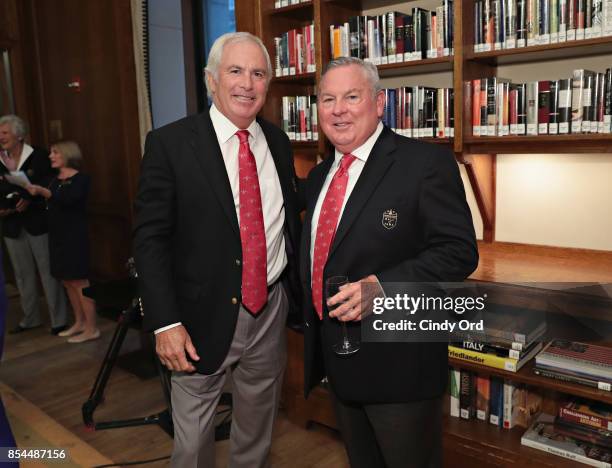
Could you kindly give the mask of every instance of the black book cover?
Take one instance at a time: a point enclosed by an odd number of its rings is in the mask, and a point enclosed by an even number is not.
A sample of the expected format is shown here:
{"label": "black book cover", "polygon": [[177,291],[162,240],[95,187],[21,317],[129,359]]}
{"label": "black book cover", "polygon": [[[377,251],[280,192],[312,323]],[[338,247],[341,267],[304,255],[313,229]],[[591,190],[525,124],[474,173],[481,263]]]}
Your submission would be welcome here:
{"label": "black book cover", "polygon": [[549,133],[558,133],[558,127],[554,126],[559,122],[558,96],[558,80],[551,80],[550,83],[549,106]]}
{"label": "black book cover", "polygon": [[[526,87],[526,83],[519,83],[517,86],[517,124],[525,126],[527,122],[527,116]],[[522,128],[519,134],[524,134],[526,129]]]}
{"label": "black book cover", "polygon": [[526,0],[517,0],[516,24],[517,40],[527,40],[527,32],[526,9]]}
{"label": "black book cover", "polygon": [[462,369],[460,372],[460,393],[459,397],[460,403],[460,417],[464,419],[474,419],[475,409],[472,403],[473,397],[472,395],[475,394],[474,383],[474,375],[468,371]]}
{"label": "black book cover", "polygon": [[558,85],[558,97],[559,119],[559,123],[571,123],[572,117],[572,89],[573,81],[571,78],[559,80]]}
{"label": "black book cover", "polygon": [[414,22],[414,16],[406,15],[404,18],[404,52],[415,52],[415,44],[414,39],[415,41]]}
{"label": "black book cover", "polygon": [[604,115],[608,116],[612,116],[612,68],[607,68],[605,74],[605,88],[604,107],[605,105]]}
{"label": "black book cover", "polygon": [[425,88],[424,91],[424,125],[425,131],[424,136],[428,137],[432,137],[436,134],[438,125],[437,118],[437,90],[434,88]]}

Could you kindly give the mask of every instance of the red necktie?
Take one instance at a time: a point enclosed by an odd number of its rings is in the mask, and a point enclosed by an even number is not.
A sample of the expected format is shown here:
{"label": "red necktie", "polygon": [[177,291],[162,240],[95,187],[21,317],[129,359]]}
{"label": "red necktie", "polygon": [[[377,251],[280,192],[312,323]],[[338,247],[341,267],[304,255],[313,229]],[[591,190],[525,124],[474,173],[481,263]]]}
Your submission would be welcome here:
{"label": "red necktie", "polygon": [[348,169],[356,157],[350,154],[344,154],[340,162],[340,165],[333,177],[328,189],[321,207],[317,227],[313,256],[312,287],[312,297],[314,306],[320,319],[322,319],[323,283],[323,273],[329,252],[336,230],[346,191],[348,180]]}
{"label": "red necktie", "polygon": [[267,301],[268,296],[267,285],[267,250],[260,189],[255,158],[250,148],[248,140],[249,134],[248,130],[239,130],[236,134],[240,140],[239,155],[239,192],[240,231],[243,261],[242,278],[242,303],[244,307],[254,314],[260,311]]}

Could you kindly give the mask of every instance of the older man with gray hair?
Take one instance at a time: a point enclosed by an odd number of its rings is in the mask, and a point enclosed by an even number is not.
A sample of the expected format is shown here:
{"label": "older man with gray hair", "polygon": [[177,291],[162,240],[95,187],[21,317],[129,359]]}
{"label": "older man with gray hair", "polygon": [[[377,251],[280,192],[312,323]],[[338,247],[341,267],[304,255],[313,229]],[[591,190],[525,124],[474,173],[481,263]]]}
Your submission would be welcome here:
{"label": "older man with gray hair", "polygon": [[157,353],[162,363],[172,371],[172,406],[175,438],[172,465],[178,467],[214,467],[214,415],[227,374],[232,378],[233,408],[229,466],[249,468],[266,466],[286,359],[284,327],[290,304],[299,304],[295,253],[299,242],[298,202],[290,141],[280,129],[256,116],[264,104],[271,75],[270,57],[261,41],[247,32],[224,34],[213,44],[206,69],[206,84],[213,103],[211,109],[150,132],[147,138],[137,199],[134,247],[144,309],[144,326],[155,333]]}
{"label": "older man with gray hair", "polygon": [[56,335],[65,329],[67,317],[66,299],[62,285],[50,273],[47,217],[45,200],[41,196],[33,197],[24,189],[5,180],[4,176],[12,172],[19,171],[25,174],[31,183],[47,187],[56,172],[51,168],[48,151],[38,148],[34,148],[26,143],[27,129],[25,122],[17,115],[5,115],[0,118],[0,146],[2,150],[0,157],[0,197],[1,201],[0,214],[2,221],[2,232],[13,267],[22,305],[24,316],[17,325],[8,333],[18,333],[40,326],[42,322],[40,317],[39,294],[36,271],[38,267],[51,319],[51,333]]}
{"label": "older man with gray hair", "polygon": [[[461,281],[473,271],[479,261],[472,221],[454,154],[440,146],[399,136],[381,123],[386,98],[380,86],[376,67],[357,58],[339,58],[329,64],[320,81],[318,97],[319,125],[336,150],[309,174],[307,185],[308,210],[304,222],[301,268],[305,302],[305,392],[310,392],[324,376],[328,378],[338,423],[352,468],[437,468],[442,466],[442,403],[448,377],[447,343],[363,341],[359,346],[336,348],[344,339],[343,328],[354,343],[359,340],[369,323],[362,324],[375,294],[391,295],[392,283]],[[331,297],[325,297],[323,286],[327,279],[340,275],[347,277],[348,283]]]}

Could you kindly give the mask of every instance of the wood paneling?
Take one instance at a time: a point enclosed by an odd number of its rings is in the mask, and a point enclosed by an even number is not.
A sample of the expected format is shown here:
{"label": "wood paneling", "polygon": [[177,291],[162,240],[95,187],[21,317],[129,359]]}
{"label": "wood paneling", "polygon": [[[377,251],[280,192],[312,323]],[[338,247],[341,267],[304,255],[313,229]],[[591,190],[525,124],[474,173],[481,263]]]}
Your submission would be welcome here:
{"label": "wood paneling", "polygon": [[[49,138],[74,139],[82,148],[84,159],[84,171],[92,176],[89,218],[93,257],[92,276],[99,278],[125,277],[124,264],[129,254],[132,209],[140,162],[140,149],[130,2],[121,0],[98,1],[94,0],[28,0],[19,3],[20,26],[19,41],[29,61],[14,64],[14,77],[25,76],[29,100],[18,106],[20,115],[29,116],[34,144],[49,145]],[[81,85],[79,89],[69,88],[68,83],[78,79]]]}

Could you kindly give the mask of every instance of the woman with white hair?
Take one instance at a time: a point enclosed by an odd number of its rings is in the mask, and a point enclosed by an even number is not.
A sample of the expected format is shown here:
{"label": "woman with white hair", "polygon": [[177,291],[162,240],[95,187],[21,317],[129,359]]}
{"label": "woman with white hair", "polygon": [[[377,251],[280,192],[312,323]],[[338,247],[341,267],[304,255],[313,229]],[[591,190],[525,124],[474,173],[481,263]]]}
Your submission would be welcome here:
{"label": "woman with white hair", "polygon": [[15,171],[23,172],[31,183],[47,186],[56,174],[50,164],[47,151],[39,148],[34,148],[26,143],[27,128],[23,120],[16,115],[5,115],[0,118],[0,199],[0,219],[2,219],[2,232],[14,271],[24,316],[16,327],[8,333],[19,333],[42,325],[39,307],[39,292],[37,284],[36,269],[38,269],[44,290],[51,319],[51,334],[57,334],[66,328],[66,300],[62,285],[50,274],[47,217],[45,200],[39,196],[32,196],[24,189],[5,180],[4,176]]}

